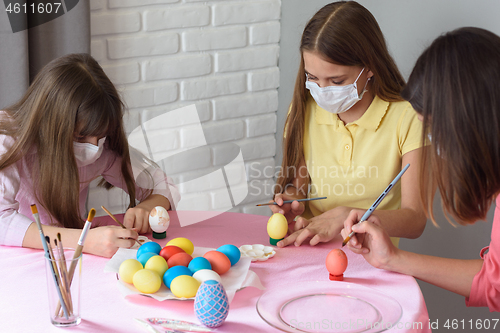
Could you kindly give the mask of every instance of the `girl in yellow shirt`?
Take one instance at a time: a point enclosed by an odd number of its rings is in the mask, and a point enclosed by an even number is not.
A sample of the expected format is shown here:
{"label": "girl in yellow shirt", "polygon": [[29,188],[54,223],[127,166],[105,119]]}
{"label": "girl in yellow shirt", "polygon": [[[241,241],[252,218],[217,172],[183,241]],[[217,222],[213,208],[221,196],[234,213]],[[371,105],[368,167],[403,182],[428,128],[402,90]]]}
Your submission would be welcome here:
{"label": "girl in yellow shirt", "polygon": [[[400,97],[400,92],[406,84],[388,51],[383,35],[375,19],[367,9],[353,1],[342,1],[326,5],[315,14],[305,27],[300,44],[301,59],[292,101],[284,131],[283,160],[281,171],[275,187],[275,200],[279,206],[271,206],[272,211],[285,214],[290,225],[290,235],[277,244],[281,247],[294,243],[298,247],[308,238],[311,245],[329,241],[339,234],[350,211],[354,209],[366,210],[407,162],[412,165],[402,178],[400,183],[384,200],[375,213],[390,236],[413,238],[419,237],[424,230],[426,219],[420,201],[418,176],[422,127],[413,108]],[[283,200],[320,197],[329,197],[324,200],[283,204]]]}

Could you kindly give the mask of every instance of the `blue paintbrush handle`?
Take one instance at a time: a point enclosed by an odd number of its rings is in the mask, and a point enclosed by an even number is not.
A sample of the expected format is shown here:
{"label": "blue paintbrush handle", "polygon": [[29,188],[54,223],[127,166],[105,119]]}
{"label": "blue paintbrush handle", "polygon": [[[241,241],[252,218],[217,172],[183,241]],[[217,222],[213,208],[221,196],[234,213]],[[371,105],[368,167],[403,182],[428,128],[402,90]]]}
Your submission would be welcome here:
{"label": "blue paintbrush handle", "polygon": [[383,192],[375,201],[372,205],[365,213],[362,217],[360,221],[366,221],[373,212],[378,206],[385,197],[395,185],[406,171],[409,168],[410,164],[407,164],[401,171],[387,187]]}

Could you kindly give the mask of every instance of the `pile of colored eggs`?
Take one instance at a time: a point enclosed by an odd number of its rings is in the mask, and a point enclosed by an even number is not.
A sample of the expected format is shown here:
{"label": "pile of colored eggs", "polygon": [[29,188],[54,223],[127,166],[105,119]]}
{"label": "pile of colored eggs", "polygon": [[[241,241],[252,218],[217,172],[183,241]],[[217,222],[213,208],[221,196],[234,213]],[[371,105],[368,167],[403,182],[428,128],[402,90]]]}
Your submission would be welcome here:
{"label": "pile of colored eggs", "polygon": [[213,251],[208,251],[201,257],[192,258],[194,246],[191,241],[182,237],[170,240],[163,249],[157,242],[147,242],[137,249],[137,259],[128,259],[122,262],[119,268],[119,276],[122,281],[134,285],[139,292],[147,294],[155,293],[160,289],[162,282],[167,286],[176,297],[183,298],[194,298],[202,282],[210,280],[221,282],[220,276],[228,271],[230,267],[238,262],[241,256],[240,251],[236,246],[229,244],[224,245]]}

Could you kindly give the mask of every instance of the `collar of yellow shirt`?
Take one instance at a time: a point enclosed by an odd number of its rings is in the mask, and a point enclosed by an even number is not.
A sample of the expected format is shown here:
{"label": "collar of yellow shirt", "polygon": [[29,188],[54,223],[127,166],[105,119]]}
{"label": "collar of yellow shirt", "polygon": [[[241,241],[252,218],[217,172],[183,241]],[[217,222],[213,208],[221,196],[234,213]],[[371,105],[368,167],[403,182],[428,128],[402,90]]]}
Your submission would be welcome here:
{"label": "collar of yellow shirt", "polygon": [[[357,120],[352,123],[364,128],[375,131],[377,130],[379,126],[382,119],[386,113],[390,103],[381,99],[376,95],[372,102],[364,114]],[[315,112],[315,119],[318,124],[334,125],[336,130],[340,128],[345,126],[344,125],[337,115],[329,112],[316,105]]]}

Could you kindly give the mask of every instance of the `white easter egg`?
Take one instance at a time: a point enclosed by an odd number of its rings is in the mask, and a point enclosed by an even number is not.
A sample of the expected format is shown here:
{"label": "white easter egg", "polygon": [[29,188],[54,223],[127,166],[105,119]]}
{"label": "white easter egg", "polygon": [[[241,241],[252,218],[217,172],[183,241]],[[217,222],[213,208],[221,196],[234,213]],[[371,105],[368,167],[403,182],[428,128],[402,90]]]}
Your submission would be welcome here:
{"label": "white easter egg", "polygon": [[156,233],[161,233],[165,232],[168,228],[170,223],[170,219],[169,215],[167,211],[164,207],[160,206],[156,206],[156,207],[152,209],[149,215],[149,223],[152,230]]}
{"label": "white easter egg", "polygon": [[206,269],[202,269],[197,271],[193,274],[193,277],[201,283],[208,280],[214,280],[218,282],[221,282],[221,278],[219,274],[212,270]]}

